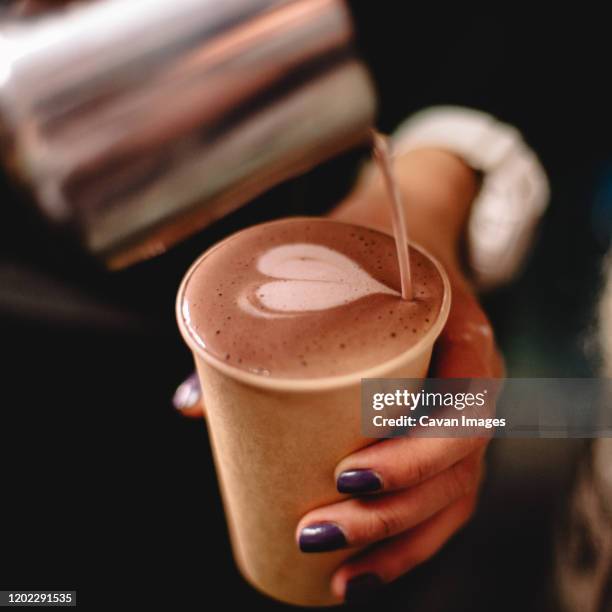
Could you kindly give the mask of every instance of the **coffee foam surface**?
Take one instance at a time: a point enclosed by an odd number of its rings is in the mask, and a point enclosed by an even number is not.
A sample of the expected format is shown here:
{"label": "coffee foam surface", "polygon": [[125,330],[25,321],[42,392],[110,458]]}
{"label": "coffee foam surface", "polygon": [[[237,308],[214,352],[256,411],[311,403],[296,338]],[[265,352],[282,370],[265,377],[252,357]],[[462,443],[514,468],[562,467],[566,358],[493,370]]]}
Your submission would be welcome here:
{"label": "coffee foam surface", "polygon": [[257,374],[282,378],[312,378],[336,376],[367,369],[393,358],[418,342],[436,321],[443,300],[444,284],[433,262],[417,250],[410,249],[415,299],[409,302],[401,299],[399,271],[394,240],[391,236],[372,230],[322,219],[301,218],[263,224],[238,233],[211,250],[199,263],[187,281],[181,306],[182,315],[195,341],[214,357],[230,365]]}

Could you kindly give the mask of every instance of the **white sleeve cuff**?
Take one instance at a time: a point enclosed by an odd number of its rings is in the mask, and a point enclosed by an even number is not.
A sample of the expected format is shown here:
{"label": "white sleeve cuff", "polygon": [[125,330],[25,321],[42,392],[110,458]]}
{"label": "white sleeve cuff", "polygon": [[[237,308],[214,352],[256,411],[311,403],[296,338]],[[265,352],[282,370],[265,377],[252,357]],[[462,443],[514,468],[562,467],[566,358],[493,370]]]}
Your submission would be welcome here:
{"label": "white sleeve cuff", "polygon": [[400,125],[393,136],[395,152],[399,154],[418,148],[431,147],[445,149],[461,157],[472,167],[484,173],[483,184],[474,203],[467,230],[468,261],[476,283],[483,290],[491,289],[509,282],[517,275],[529,251],[538,222],[548,205],[550,190],[545,171],[534,153],[530,150],[517,130],[485,113],[458,107],[433,107],[416,114]]}

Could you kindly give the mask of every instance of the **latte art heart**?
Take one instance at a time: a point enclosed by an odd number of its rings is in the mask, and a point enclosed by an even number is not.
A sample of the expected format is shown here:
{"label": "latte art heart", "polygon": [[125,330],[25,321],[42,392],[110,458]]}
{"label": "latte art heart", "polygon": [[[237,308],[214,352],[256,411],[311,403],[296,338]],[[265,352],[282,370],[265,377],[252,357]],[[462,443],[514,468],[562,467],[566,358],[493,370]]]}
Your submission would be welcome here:
{"label": "latte art heart", "polygon": [[239,297],[238,301],[241,308],[250,314],[267,318],[280,316],[280,317],[335,308],[373,294],[385,294],[399,296],[398,292],[379,282],[350,258],[325,246],[306,243],[292,243],[272,248],[259,257],[256,267],[259,272],[274,280],[253,286]]}

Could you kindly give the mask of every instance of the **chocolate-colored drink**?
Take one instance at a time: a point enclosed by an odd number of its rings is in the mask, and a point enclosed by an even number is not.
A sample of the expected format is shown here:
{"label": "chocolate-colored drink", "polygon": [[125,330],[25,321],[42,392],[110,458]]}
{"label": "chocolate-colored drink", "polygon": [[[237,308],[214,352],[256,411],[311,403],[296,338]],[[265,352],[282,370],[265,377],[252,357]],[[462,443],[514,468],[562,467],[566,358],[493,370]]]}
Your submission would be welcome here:
{"label": "chocolate-colored drink", "polygon": [[370,369],[395,357],[423,338],[437,319],[444,294],[443,280],[435,264],[415,248],[411,250],[415,300],[401,300],[397,253],[393,238],[376,231],[320,219],[304,218],[264,224],[236,234],[213,249],[192,273],[185,287],[182,313],[195,340],[213,357],[235,367],[264,376],[299,379],[337,376]]}
{"label": "chocolate-colored drink", "polygon": [[424,378],[428,368],[433,345],[447,318],[450,300],[448,280],[440,265],[416,247],[410,248],[411,299],[402,299],[397,254],[393,238],[380,232],[329,220],[300,218],[259,225],[234,235],[207,251],[191,268],[182,283],[176,303],[180,330],[193,352],[202,386],[206,417],[225,506],[234,554],[242,573],[254,586],[271,596],[292,604],[316,606],[340,603],[330,591],[330,578],[344,559],[358,552],[354,549],[309,554],[299,551],[295,532],[299,520],[307,511],[342,499],[335,486],[334,468],[343,457],[372,442],[361,433],[360,384],[361,377]]}

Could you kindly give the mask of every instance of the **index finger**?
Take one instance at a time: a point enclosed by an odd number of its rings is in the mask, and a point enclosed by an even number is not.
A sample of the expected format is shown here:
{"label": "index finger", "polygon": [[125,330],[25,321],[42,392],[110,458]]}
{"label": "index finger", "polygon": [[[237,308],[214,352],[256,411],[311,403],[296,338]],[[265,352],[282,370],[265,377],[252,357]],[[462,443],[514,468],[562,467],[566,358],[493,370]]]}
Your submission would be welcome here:
{"label": "index finger", "polygon": [[341,493],[357,493],[365,480],[369,477],[377,479],[376,492],[389,491],[410,487],[428,479],[451,467],[478,449],[484,449],[489,439],[484,437],[452,438],[406,437],[385,440],[358,451],[342,460],[336,468],[336,482]]}

